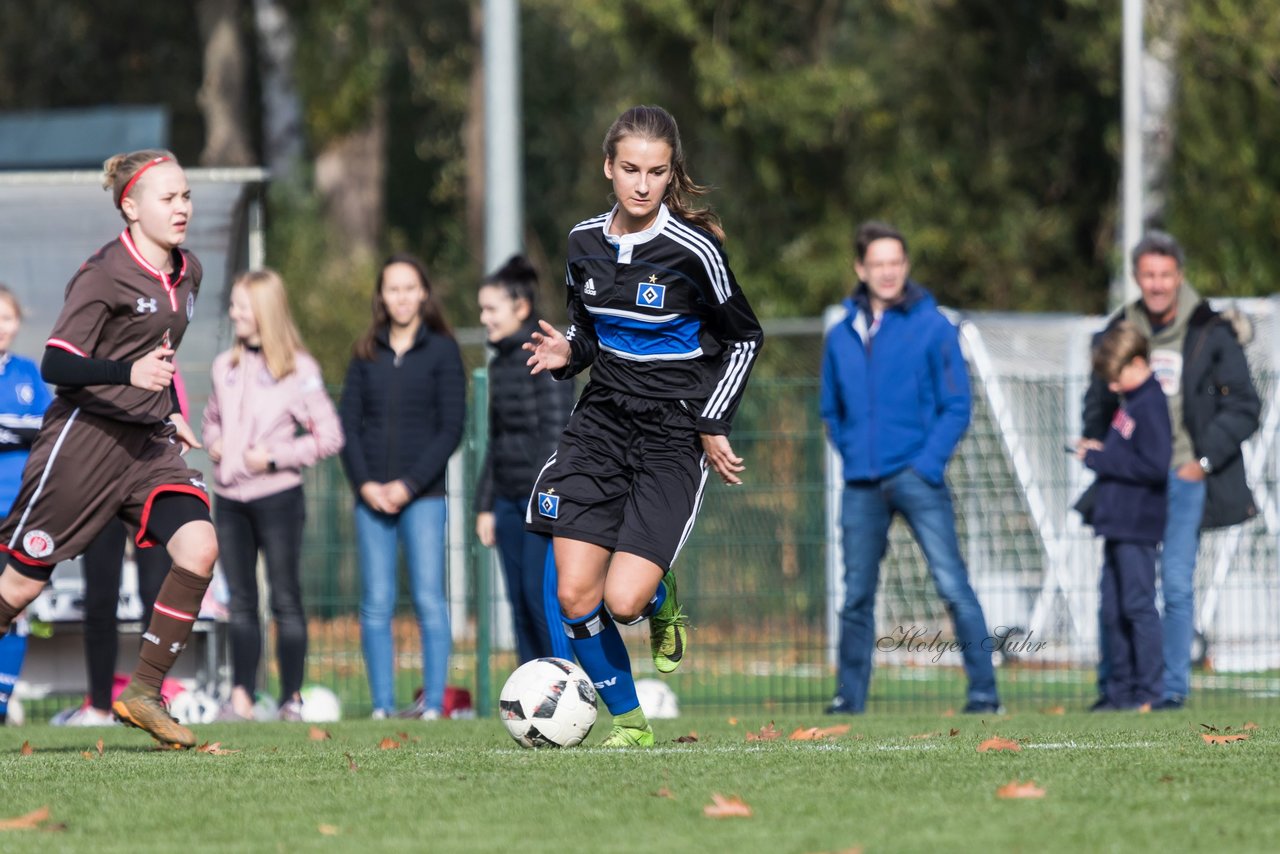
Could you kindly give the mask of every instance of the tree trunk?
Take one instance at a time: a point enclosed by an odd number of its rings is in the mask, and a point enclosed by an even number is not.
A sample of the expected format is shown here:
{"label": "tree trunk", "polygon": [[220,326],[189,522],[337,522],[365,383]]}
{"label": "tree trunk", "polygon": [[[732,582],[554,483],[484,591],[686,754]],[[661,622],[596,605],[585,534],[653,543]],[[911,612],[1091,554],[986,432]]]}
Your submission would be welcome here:
{"label": "tree trunk", "polygon": [[240,0],[198,0],[197,9],[198,26],[203,43],[204,68],[202,84],[196,98],[205,120],[206,144],[198,159],[205,166],[248,166],[256,162],[247,118],[248,110],[247,73],[249,58],[239,25]]}
{"label": "tree trunk", "polygon": [[1178,32],[1181,14],[1179,0],[1147,0],[1147,33],[1142,60],[1143,82],[1144,214],[1144,224],[1162,227],[1166,217],[1170,167],[1175,136],[1174,105],[1177,87],[1176,65]]}
{"label": "tree trunk", "polygon": [[296,42],[294,26],[283,4],[277,0],[253,0],[254,18],[258,41],[258,52],[260,65],[264,160],[274,182],[291,183],[299,179],[299,168],[304,156],[304,131],[301,100],[294,77]]}

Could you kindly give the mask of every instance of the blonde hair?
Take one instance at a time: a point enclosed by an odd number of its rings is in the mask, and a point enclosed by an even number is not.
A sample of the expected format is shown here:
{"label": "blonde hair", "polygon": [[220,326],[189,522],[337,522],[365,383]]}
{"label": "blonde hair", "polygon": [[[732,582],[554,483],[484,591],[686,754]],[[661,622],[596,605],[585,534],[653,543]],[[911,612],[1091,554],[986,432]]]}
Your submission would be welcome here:
{"label": "blonde hair", "polygon": [[1137,358],[1149,361],[1150,344],[1147,338],[1135,325],[1128,321],[1122,321],[1106,331],[1094,350],[1092,361],[1094,371],[1108,382],[1116,381],[1124,367]]}
{"label": "blonde hair", "polygon": [[[233,283],[233,287],[244,287],[262,340],[261,349],[269,371],[274,379],[279,380],[295,371],[297,353],[307,353],[290,311],[286,292],[282,278],[273,270],[264,268],[240,274]],[[231,363],[234,367],[240,363],[246,344],[238,338],[232,350]]]}
{"label": "blonde hair", "polygon": [[175,156],[167,150],[155,149],[145,149],[132,152],[116,154],[106,160],[103,165],[102,185],[104,189],[112,191],[113,201],[117,209],[122,209],[122,203],[135,179],[146,169],[159,162],[170,162],[180,166]]}
{"label": "blonde hair", "polygon": [[7,301],[10,305],[19,323],[24,319],[22,307],[15,293],[7,285],[0,283],[0,300]]}

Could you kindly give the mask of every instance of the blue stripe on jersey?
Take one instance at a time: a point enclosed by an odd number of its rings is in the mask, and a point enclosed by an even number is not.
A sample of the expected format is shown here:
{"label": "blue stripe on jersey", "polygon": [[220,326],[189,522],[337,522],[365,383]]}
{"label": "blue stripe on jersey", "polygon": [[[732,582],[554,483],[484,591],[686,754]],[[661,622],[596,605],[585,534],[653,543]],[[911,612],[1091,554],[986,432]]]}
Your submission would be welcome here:
{"label": "blue stripe on jersey", "polygon": [[695,358],[702,353],[699,343],[700,321],[695,316],[677,316],[673,319],[654,323],[627,316],[599,314],[594,316],[596,334],[601,347],[624,358],[634,360],[669,360]]}

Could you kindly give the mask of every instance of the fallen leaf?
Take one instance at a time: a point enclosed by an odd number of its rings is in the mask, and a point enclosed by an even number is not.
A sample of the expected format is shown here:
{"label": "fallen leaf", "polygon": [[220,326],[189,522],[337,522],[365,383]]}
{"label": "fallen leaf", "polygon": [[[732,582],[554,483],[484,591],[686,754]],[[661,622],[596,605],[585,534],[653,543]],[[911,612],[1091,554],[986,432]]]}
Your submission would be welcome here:
{"label": "fallen leaf", "polygon": [[84,759],[89,760],[93,760],[94,756],[91,752],[87,751],[82,751],[82,755]]}
{"label": "fallen leaf", "polygon": [[1217,732],[1219,731],[1217,727],[1207,724],[1201,723],[1200,726],[1205,729],[1211,732]]}
{"label": "fallen leaf", "polygon": [[705,817],[717,818],[740,817],[751,817],[753,813],[750,807],[737,796],[725,797],[713,792],[712,797],[714,803],[704,806],[703,812]]}
{"label": "fallen leaf", "polygon": [[739,721],[736,717],[730,717],[727,721],[729,725],[734,726],[738,725]]}
{"label": "fallen leaf", "polygon": [[818,729],[819,734],[825,737],[833,737],[846,734],[851,730],[851,724],[839,724]]}
{"label": "fallen leaf", "polygon": [[207,742],[196,748],[196,752],[203,753],[207,753],[211,755],[227,755],[239,753],[240,750],[221,749],[221,742],[217,742],[211,743]]}
{"label": "fallen leaf", "polygon": [[796,729],[788,738],[793,741],[815,741],[824,740],[829,737],[845,734],[852,728],[847,723],[824,728],[813,727]]}
{"label": "fallen leaf", "polygon": [[340,833],[340,829],[336,826],[328,824],[321,824],[317,826],[320,834],[328,836],[335,836]]}
{"label": "fallen leaf", "polygon": [[309,729],[308,736],[310,740],[317,741],[328,740],[332,738],[331,732],[312,725]]}
{"label": "fallen leaf", "polygon": [[1208,733],[1202,733],[1202,737],[1206,743],[1213,744],[1221,744],[1245,740],[1249,739],[1249,735],[1244,733],[1215,735]]}
{"label": "fallen leaf", "polygon": [[389,737],[384,737],[379,743],[379,749],[386,750],[398,749],[402,746],[401,742]]}
{"label": "fallen leaf", "polygon": [[695,731],[688,734],[677,738],[673,740],[673,743],[694,743],[698,742],[698,737]]}
{"label": "fallen leaf", "polygon": [[920,733],[909,736],[910,739],[915,740],[925,740],[942,734],[938,731],[932,731],[934,732]]}
{"label": "fallen leaf", "polygon": [[13,830],[36,829],[50,817],[50,808],[46,805],[21,816],[0,820],[0,830]]}
{"label": "fallen leaf", "polygon": [[100,737],[96,743],[96,749],[99,756],[102,756],[104,753],[104,740]]}
{"label": "fallen leaf", "polygon": [[1065,715],[1066,711],[1065,707],[1062,705],[1058,705],[1050,707],[1041,710],[1042,714],[1051,715]]}
{"label": "fallen leaf", "polygon": [[950,718],[954,717],[956,713],[954,708],[949,708],[943,712],[942,717],[946,718]]}
{"label": "fallen leaf", "polygon": [[949,732],[949,737],[954,737],[960,734],[960,730],[957,728],[951,728]]}
{"label": "fallen leaf", "polygon": [[996,736],[983,741],[977,748],[977,752],[1002,751],[1008,751],[1017,752],[1022,749],[1020,744],[1012,740]]}
{"label": "fallen leaf", "polygon": [[21,755],[25,756],[29,756],[33,754],[34,750],[28,741],[24,741],[20,749]]}
{"label": "fallen leaf", "polygon": [[664,786],[655,792],[650,793],[655,797],[665,798],[675,800],[675,796],[669,788]]}
{"label": "fallen leaf", "polygon": [[772,741],[777,739],[781,736],[781,732],[776,729],[772,721],[754,733],[750,732],[746,734],[746,741],[750,742],[759,741]]}
{"label": "fallen leaf", "polygon": [[358,771],[359,767],[353,758],[350,752],[345,752],[344,755],[348,761],[349,765],[349,771],[353,772]]}
{"label": "fallen leaf", "polygon": [[1167,783],[1174,782],[1175,778],[1170,775],[1165,775],[1159,778],[1158,782],[1163,783]]}
{"label": "fallen leaf", "polygon": [[1257,724],[1251,721],[1245,723],[1242,727],[1243,730],[1249,731],[1258,730],[1259,728]]}
{"label": "fallen leaf", "polygon": [[1016,779],[1005,785],[996,789],[996,797],[1006,799],[1030,799],[1043,798],[1047,792],[1043,789],[1037,786],[1034,781],[1029,780],[1023,784]]}

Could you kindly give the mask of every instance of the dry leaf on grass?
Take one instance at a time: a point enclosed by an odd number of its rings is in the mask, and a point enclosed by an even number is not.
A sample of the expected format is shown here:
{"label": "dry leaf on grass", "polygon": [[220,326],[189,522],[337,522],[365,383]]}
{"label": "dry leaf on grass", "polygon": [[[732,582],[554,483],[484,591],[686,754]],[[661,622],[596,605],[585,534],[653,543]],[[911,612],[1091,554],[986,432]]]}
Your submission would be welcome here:
{"label": "dry leaf on grass", "polygon": [[689,734],[681,736],[673,740],[673,743],[695,743],[699,740],[696,732],[690,732]]}
{"label": "dry leaf on grass", "polygon": [[412,742],[419,742],[420,738],[415,736],[411,737],[407,732],[397,732],[397,737],[401,742],[402,744]]}
{"label": "dry leaf on grass", "polygon": [[20,749],[20,754],[24,756],[31,756],[34,752],[34,748],[30,745],[29,741],[24,741]]}
{"label": "dry leaf on grass", "polygon": [[196,752],[201,753],[207,753],[211,755],[227,755],[239,753],[241,750],[236,750],[222,749],[220,742],[211,743],[207,742],[196,748]]}
{"label": "dry leaf on grass", "polygon": [[736,726],[739,722],[736,717],[730,717],[727,721],[730,726]]}
{"label": "dry leaf on grass", "polygon": [[949,708],[942,713],[942,717],[946,718],[950,718],[954,717],[956,713],[954,708]]}
{"label": "dry leaf on grass", "polygon": [[960,734],[960,730],[957,728],[951,728],[949,732],[949,737],[954,737]]}
{"label": "dry leaf on grass", "polygon": [[651,793],[654,797],[665,798],[675,800],[675,796],[669,788],[664,786],[659,789],[655,792]]}
{"label": "dry leaf on grass", "polygon": [[781,732],[775,728],[774,724],[772,721],[757,732],[748,732],[746,735],[746,741],[750,742],[759,741],[772,741],[777,739],[781,736]]}
{"label": "dry leaf on grass", "polygon": [[52,830],[64,830],[66,825],[58,824],[41,827],[50,817],[50,808],[46,805],[21,816],[7,819],[0,819],[0,830],[29,830],[33,829]]}
{"label": "dry leaf on grass", "polygon": [[915,740],[924,740],[932,738],[941,734],[940,731],[932,731],[934,732],[920,733],[909,736],[910,739]]}
{"label": "dry leaf on grass", "polygon": [[1047,715],[1065,715],[1066,711],[1065,707],[1062,705],[1058,705],[1050,707],[1041,710],[1041,713]]}
{"label": "dry leaf on grass", "polygon": [[1244,733],[1228,734],[1223,734],[1201,733],[1202,737],[1205,742],[1211,744],[1221,744],[1245,740],[1249,739],[1249,735]]}
{"label": "dry leaf on grass", "polygon": [[92,761],[95,757],[91,752],[87,751],[82,751],[82,756],[84,759]]}
{"label": "dry leaf on grass", "polygon": [[348,762],[348,770],[354,772],[359,770],[359,766],[357,764],[354,760],[350,752],[345,752],[344,755]]}
{"label": "dry leaf on grass", "polygon": [[793,741],[800,741],[823,740],[827,738],[842,735],[850,731],[851,724],[840,724],[824,728],[814,727],[796,729],[788,738]]}
{"label": "dry leaf on grass", "polygon": [[102,756],[104,753],[104,740],[100,737],[96,743],[96,749],[99,756]]}
{"label": "dry leaf on grass", "polygon": [[741,817],[751,817],[753,813],[750,807],[737,796],[724,797],[716,793],[712,794],[713,803],[705,806],[703,812],[705,817],[718,818]]}
{"label": "dry leaf on grass", "polygon": [[1001,737],[996,736],[983,741],[977,748],[977,752],[1002,751],[1010,751],[1017,752],[1021,750],[1021,745],[1015,741]]}
{"label": "dry leaf on grass", "polygon": [[402,746],[401,742],[390,737],[384,737],[379,743],[378,747],[382,750],[388,750],[397,749]]}
{"label": "dry leaf on grass", "polygon": [[1242,726],[1242,730],[1251,731],[1258,730],[1259,728],[1257,724],[1251,721],[1249,721]]}
{"label": "dry leaf on grass", "polygon": [[332,736],[330,732],[319,727],[311,726],[309,729],[308,736],[310,740],[317,741],[331,740]]}
{"label": "dry leaf on grass", "polygon": [[1006,799],[1032,799],[1043,798],[1046,793],[1044,789],[1039,787],[1031,780],[1024,783],[1015,780],[996,789],[996,797]]}
{"label": "dry leaf on grass", "polygon": [[337,826],[328,824],[321,824],[317,826],[320,834],[328,836],[335,836],[339,834],[340,830]]}

